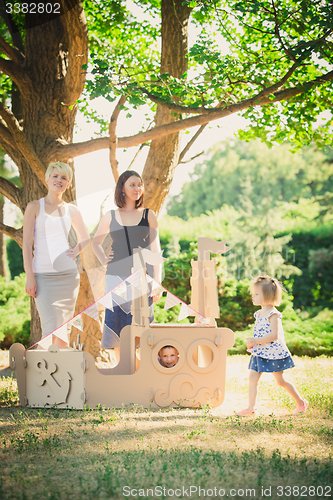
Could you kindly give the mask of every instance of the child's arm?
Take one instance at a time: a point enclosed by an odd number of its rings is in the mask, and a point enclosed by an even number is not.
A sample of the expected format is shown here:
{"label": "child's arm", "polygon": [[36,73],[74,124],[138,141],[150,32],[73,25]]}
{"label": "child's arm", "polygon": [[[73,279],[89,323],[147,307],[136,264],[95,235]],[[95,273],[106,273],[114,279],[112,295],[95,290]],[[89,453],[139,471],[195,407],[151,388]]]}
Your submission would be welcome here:
{"label": "child's arm", "polygon": [[250,349],[255,345],[257,344],[261,344],[271,342],[277,339],[278,337],[278,316],[275,312],[275,314],[273,314],[268,318],[271,326],[271,333],[267,334],[262,337],[251,337],[247,338],[247,348]]}

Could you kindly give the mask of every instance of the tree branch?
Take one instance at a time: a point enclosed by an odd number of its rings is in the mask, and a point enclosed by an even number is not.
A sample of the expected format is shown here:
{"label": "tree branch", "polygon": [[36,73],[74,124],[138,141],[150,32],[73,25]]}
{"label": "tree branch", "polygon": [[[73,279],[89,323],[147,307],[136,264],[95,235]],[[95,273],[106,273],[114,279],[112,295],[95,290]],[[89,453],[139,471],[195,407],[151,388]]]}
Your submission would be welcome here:
{"label": "tree branch", "polygon": [[118,138],[117,140],[116,130],[117,122],[121,109],[124,105],[126,101],[126,96],[122,95],[119,100],[114,109],[112,114],[109,126],[109,135],[110,139],[109,150],[109,158],[112,171],[116,184],[119,177],[118,162],[116,157],[116,153]]}
{"label": "tree branch", "polygon": [[269,95],[271,95],[277,91],[290,77],[300,65],[300,64],[297,60],[291,67],[281,80],[280,80],[274,84],[264,89],[258,94],[257,93],[256,99],[260,99]]}
{"label": "tree branch", "polygon": [[286,47],[282,39],[279,28],[279,25],[277,12],[274,1],[272,0],[272,4],[274,15],[275,28],[274,29],[275,34],[278,39],[283,51],[287,56],[291,60],[296,63],[296,58],[291,54],[289,49]]}
{"label": "tree branch", "polygon": [[[196,140],[200,135],[203,131],[207,125],[208,124],[203,124],[199,129],[193,136],[182,151],[179,156],[179,159],[178,164],[180,163],[184,163],[182,161],[184,157]],[[199,155],[196,155],[193,159]],[[202,154],[201,152],[200,155]]]}
{"label": "tree branch", "polygon": [[2,177],[0,177],[0,193],[7,198],[14,204],[19,207],[20,189],[11,182],[8,180]]}
{"label": "tree branch", "polygon": [[[219,109],[219,105],[215,108],[207,108],[203,106],[195,108],[188,106],[184,106],[172,103],[166,102],[158,98],[145,89],[140,88],[141,91],[149,97],[149,99],[158,104],[160,104],[172,110],[180,113],[195,114],[199,114],[203,115],[212,113],[214,110]],[[272,85],[264,89],[257,95],[257,99],[273,93],[285,83],[290,77],[301,63],[304,56],[297,60],[279,81]],[[233,82],[234,84],[239,82]],[[252,83],[251,81],[246,83]]]}
{"label": "tree branch", "polygon": [[0,102],[0,115],[3,119],[7,125],[10,132],[18,148],[40,180],[45,184],[45,173],[46,169],[36,154],[26,138],[24,133],[18,122],[12,112]]}
{"label": "tree branch", "polygon": [[25,72],[22,67],[15,62],[0,57],[0,70],[12,79],[19,89],[23,96],[25,92],[29,93],[33,91],[33,87],[28,78]]}
{"label": "tree branch", "polygon": [[164,101],[152,94],[148,91],[147,90],[140,87],[139,86],[139,90],[144,94],[153,102],[164,106],[173,111],[180,113],[202,114],[206,114],[210,112],[212,108],[205,108],[204,106],[193,108],[189,106],[184,106]]}
{"label": "tree branch", "polygon": [[62,0],[63,9],[65,14],[62,16],[62,20],[65,24],[69,42],[69,58],[68,65],[69,69],[64,80],[64,84],[67,88],[68,92],[72,99],[76,101],[80,96],[83,90],[85,82],[85,73],[82,68],[83,65],[87,64],[88,46],[88,36],[87,25],[81,0],[80,1]]}
{"label": "tree branch", "polygon": [[[208,113],[169,123],[129,137],[123,137],[118,139],[117,147],[122,148],[126,148],[138,145],[157,138],[199,125],[205,125],[211,121],[225,117],[252,107],[268,105],[277,102],[289,99],[305,92],[316,86],[333,80],[333,71],[331,71],[309,82],[277,92],[272,92],[272,90],[277,84],[270,87],[265,93],[263,92],[250,98],[228,106],[224,108],[216,108],[210,109]],[[74,144],[59,145],[50,156],[50,161],[72,158],[95,151],[109,148],[109,137],[105,137]]]}
{"label": "tree branch", "polygon": [[18,150],[14,139],[8,129],[5,125],[1,117],[0,118],[0,144],[4,151],[13,161],[17,165],[20,171],[20,161],[23,157]]}
{"label": "tree branch", "polygon": [[23,43],[19,28],[15,22],[14,21],[10,13],[6,12],[6,6],[4,0],[0,0],[0,15],[3,19],[4,20],[9,32],[11,36],[15,47],[22,53],[24,53],[24,50]]}
{"label": "tree branch", "polygon": [[275,96],[274,99],[268,99],[269,102],[278,102],[284,100],[290,99],[290,98],[302,93],[305,91],[309,90],[318,85],[322,85],[322,84],[333,80],[333,70],[327,73],[318,77],[312,81],[306,82],[302,85],[297,86],[293,87],[274,93]]}
{"label": "tree branch", "polygon": [[201,152],[195,155],[187,160],[183,161],[179,161],[178,164],[185,164],[190,162],[203,154],[204,154],[204,151],[201,151]]}
{"label": "tree branch", "polygon": [[17,147],[13,137],[5,123],[1,117],[0,118],[0,142],[5,142],[13,148],[15,148]]}
{"label": "tree branch", "polygon": [[139,147],[134,156],[132,160],[127,168],[127,170],[131,170],[132,169],[135,162],[141,150],[146,146],[148,146],[148,144],[146,143],[141,143]]}
{"label": "tree branch", "polygon": [[19,65],[23,64],[25,58],[24,56],[17,48],[13,47],[0,35],[0,43],[2,50],[3,53],[10,59],[15,63]]}
{"label": "tree branch", "polygon": [[8,226],[0,222],[0,231],[16,241],[21,248],[22,248],[23,242],[23,230],[22,228],[18,229],[16,229],[10,226]]}

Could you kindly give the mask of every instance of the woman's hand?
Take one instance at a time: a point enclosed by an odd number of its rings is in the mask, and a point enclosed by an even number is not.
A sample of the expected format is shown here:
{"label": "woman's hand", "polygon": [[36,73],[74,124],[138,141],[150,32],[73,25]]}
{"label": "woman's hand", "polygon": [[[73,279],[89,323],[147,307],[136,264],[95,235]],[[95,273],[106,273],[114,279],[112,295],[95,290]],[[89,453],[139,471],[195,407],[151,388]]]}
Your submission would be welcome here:
{"label": "woman's hand", "polygon": [[25,289],[26,293],[35,298],[37,293],[37,285],[34,277],[30,278],[27,278],[26,281]]}
{"label": "woman's hand", "polygon": [[73,248],[69,248],[66,252],[67,256],[74,260],[75,261],[76,261],[77,255],[75,253]]}
{"label": "woman's hand", "polygon": [[111,248],[107,256],[106,255],[105,265],[106,265],[113,260],[114,256],[114,251],[113,253],[112,246]]}
{"label": "woman's hand", "polygon": [[111,246],[111,250],[106,257],[102,244],[105,238],[109,234],[111,219],[111,211],[108,211],[103,217],[100,222],[94,237],[92,241],[92,248],[96,256],[103,267],[105,267],[113,258],[113,252]]}
{"label": "woman's hand", "polygon": [[162,290],[161,292],[160,292],[157,294],[153,296],[153,303],[155,303],[159,301],[162,296],[163,292]]}

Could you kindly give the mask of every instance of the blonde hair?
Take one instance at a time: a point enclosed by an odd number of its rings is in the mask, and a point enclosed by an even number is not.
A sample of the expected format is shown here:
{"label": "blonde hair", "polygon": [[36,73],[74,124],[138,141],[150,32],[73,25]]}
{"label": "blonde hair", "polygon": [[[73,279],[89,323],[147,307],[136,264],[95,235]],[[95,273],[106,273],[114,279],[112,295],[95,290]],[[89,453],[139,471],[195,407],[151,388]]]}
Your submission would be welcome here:
{"label": "blonde hair", "polygon": [[268,276],[259,276],[252,282],[250,288],[252,294],[255,287],[260,286],[262,290],[263,297],[266,303],[275,306],[280,304],[282,299],[282,291],[285,290],[282,284],[275,278]]}
{"label": "blonde hair", "polygon": [[71,168],[68,164],[61,162],[54,162],[50,164],[49,165],[45,173],[45,179],[47,182],[54,168],[58,168],[59,172],[65,175],[70,183],[72,182],[73,176],[73,172]]}

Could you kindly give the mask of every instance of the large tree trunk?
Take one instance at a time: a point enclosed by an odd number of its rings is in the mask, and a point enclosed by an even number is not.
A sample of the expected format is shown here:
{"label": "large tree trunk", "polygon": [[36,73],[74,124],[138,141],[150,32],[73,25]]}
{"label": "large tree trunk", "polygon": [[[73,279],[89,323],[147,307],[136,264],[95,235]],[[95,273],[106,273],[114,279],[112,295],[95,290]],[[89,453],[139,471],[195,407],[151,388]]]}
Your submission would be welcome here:
{"label": "large tree trunk", "polygon": [[[5,236],[4,234],[0,232],[0,276],[4,277],[8,277],[8,269],[6,255],[6,251]],[[3,224],[4,218],[4,197],[0,195],[0,222],[2,222]]]}
{"label": "large tree trunk", "polygon": [[[146,205],[158,213],[169,191],[174,174],[174,170],[178,163],[180,151],[180,134],[179,132],[152,141],[143,173],[143,179],[145,183],[145,197]],[[187,70],[188,36],[188,21],[191,10],[188,6],[183,5],[183,0],[162,0],[162,43],[161,66],[161,74],[168,73],[173,77],[180,78]],[[155,119],[156,126],[160,126],[177,120],[179,118],[174,113],[164,106],[158,104]]]}
{"label": "large tree trunk", "polygon": [[[75,103],[82,91],[84,86],[85,76],[81,68],[87,61],[88,44],[86,26],[81,5],[77,4],[70,9],[73,15],[67,14],[52,19],[47,15],[26,15],[25,59],[23,67],[27,84],[24,92],[21,96],[23,119],[23,128],[25,136],[42,163],[47,167],[50,151],[60,143],[72,143],[74,125],[77,108]],[[22,185],[22,189],[20,193],[20,207],[23,213],[29,201],[40,198],[47,193],[45,186],[25,159],[22,156],[18,164]],[[40,323],[34,300],[31,300],[31,344],[37,342],[41,337]],[[70,201],[75,199],[75,183],[66,192],[65,200]],[[72,17],[77,19],[76,25],[69,23]],[[83,279],[83,287],[89,287],[89,283]]]}

